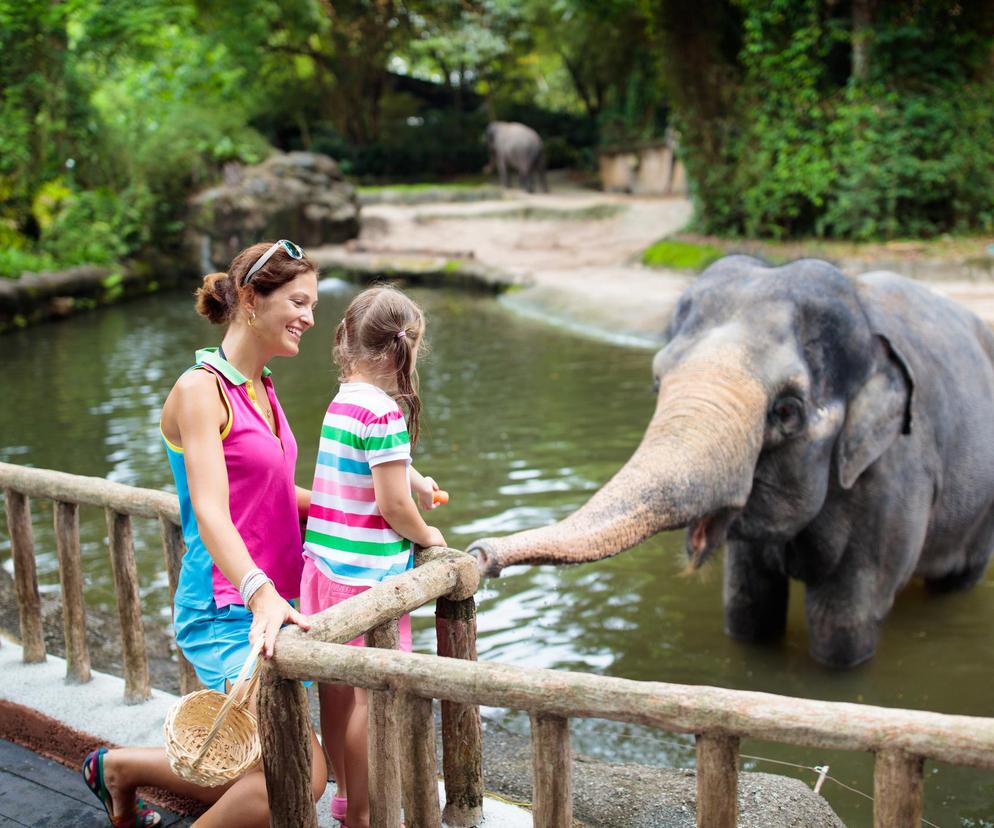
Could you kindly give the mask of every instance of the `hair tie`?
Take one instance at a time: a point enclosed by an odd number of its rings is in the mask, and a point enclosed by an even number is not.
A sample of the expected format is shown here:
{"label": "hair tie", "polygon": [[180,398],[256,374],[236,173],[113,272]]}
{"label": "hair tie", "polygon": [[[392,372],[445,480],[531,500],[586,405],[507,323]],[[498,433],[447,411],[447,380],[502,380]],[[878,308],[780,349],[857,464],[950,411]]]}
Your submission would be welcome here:
{"label": "hair tie", "polygon": [[399,339],[404,338],[408,335],[406,330],[401,330],[396,334],[396,338]]}

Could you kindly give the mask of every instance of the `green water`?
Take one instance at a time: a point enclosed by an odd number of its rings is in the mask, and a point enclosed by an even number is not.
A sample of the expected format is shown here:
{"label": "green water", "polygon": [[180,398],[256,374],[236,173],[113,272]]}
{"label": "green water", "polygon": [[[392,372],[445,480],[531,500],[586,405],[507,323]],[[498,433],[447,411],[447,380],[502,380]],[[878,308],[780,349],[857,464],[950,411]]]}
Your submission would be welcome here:
{"label": "green water", "polygon": [[[915,585],[906,590],[888,619],[876,659],[848,673],[824,670],[807,658],[801,590],[794,591],[788,637],[779,647],[752,647],[733,641],[722,633],[720,570],[714,565],[699,576],[683,577],[680,535],[660,536],[612,560],[570,568],[513,568],[479,592],[479,652],[483,659],[633,678],[756,690],[827,700],[840,700],[986,716],[994,715],[994,577],[965,594],[928,599]],[[545,524],[575,509],[629,457],[652,410],[648,351],[605,345],[517,316],[488,296],[414,290],[428,312],[432,351],[421,369],[427,428],[414,462],[452,494],[451,503],[433,514],[450,545],[463,548],[474,538]],[[156,428],[161,401],[198,346],[216,343],[218,333],[193,314],[189,297],[172,293],[0,337],[4,400],[0,407],[0,460],[103,477],[131,485],[168,488],[171,482]],[[334,325],[355,289],[330,280],[322,284],[317,328],[305,335],[300,356],[273,364],[278,391],[299,442],[298,483],[309,485],[321,417],[337,382],[329,354]],[[572,731],[576,751],[612,759],[683,767],[693,763],[692,738],[595,720],[573,720]],[[994,773],[928,764],[926,768],[926,818],[938,826],[994,826]],[[809,766],[829,764],[831,777],[868,794],[873,793],[871,756],[744,741],[743,754]],[[169,610],[156,523],[136,519],[137,550],[146,615],[168,624]],[[88,603],[114,606],[102,513],[83,509],[81,529]],[[33,503],[42,590],[58,589],[50,507]],[[871,825],[870,802],[829,781],[822,790],[849,826]],[[415,615],[416,649],[433,650],[432,617],[429,608]],[[527,734],[526,716],[489,710],[490,726]],[[812,785],[815,773],[750,759],[746,769],[791,773]],[[0,527],[0,557],[9,569],[9,542]]]}

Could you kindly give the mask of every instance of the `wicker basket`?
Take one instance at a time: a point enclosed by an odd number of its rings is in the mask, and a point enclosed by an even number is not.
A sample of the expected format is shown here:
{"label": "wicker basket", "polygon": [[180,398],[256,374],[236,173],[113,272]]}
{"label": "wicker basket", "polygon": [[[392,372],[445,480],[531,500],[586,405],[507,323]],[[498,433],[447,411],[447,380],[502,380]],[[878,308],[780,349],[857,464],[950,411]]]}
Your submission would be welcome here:
{"label": "wicker basket", "polygon": [[[229,694],[208,690],[201,690],[188,694],[175,703],[168,713],[164,723],[165,750],[172,770],[184,779],[203,786],[214,787],[236,779],[257,765],[262,757],[256,718],[247,708],[261,672],[257,665],[262,643],[261,636],[259,642],[254,646]],[[251,678],[246,682],[246,675],[251,667],[256,667]]]}

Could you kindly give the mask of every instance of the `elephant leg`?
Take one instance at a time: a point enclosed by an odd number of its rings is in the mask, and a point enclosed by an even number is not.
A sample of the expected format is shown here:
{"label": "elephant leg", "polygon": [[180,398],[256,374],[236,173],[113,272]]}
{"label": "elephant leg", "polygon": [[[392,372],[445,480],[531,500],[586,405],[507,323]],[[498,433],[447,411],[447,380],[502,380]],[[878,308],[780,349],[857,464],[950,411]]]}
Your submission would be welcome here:
{"label": "elephant leg", "polygon": [[737,639],[751,641],[774,640],[785,632],[788,601],[788,579],[776,562],[782,558],[782,549],[778,546],[772,549],[730,540],[726,547],[723,590],[726,633]]}
{"label": "elephant leg", "polygon": [[509,183],[508,168],[505,158],[504,160],[499,154],[497,157],[497,164],[501,186],[503,188],[509,188]]}
{"label": "elephant leg", "polygon": [[526,169],[520,172],[519,177],[522,189],[530,193],[534,192],[534,183],[532,171],[526,168]]}
{"label": "elephant leg", "polygon": [[926,577],[925,584],[929,591],[939,593],[962,590],[974,586],[982,579],[989,563],[994,545],[994,507],[992,507],[985,516],[977,529],[965,545],[963,565],[939,577]]}
{"label": "elephant leg", "polygon": [[875,653],[879,639],[880,621],[893,599],[888,602],[882,613],[878,612],[868,572],[864,578],[831,579],[814,587],[808,587],[805,600],[809,637],[809,650],[813,659],[827,666],[839,668],[853,667],[871,658]]}
{"label": "elephant leg", "polygon": [[921,554],[927,532],[933,489],[930,481],[907,482],[900,497],[889,497],[869,488],[854,495],[848,539],[841,555],[833,558],[836,562],[830,571],[813,572],[804,579],[807,584],[806,603],[810,653],[815,660],[832,667],[851,667],[868,660],[876,651],[882,622],[892,607],[896,594],[911,578]]}

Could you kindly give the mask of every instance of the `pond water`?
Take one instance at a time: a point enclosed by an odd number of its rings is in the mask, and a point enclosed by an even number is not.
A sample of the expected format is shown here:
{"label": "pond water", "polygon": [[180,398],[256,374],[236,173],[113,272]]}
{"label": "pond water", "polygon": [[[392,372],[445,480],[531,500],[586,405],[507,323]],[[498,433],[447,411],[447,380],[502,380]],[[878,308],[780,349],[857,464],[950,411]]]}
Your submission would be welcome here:
{"label": "pond water", "polygon": [[[852,672],[831,672],[807,657],[801,589],[793,589],[788,636],[779,646],[759,647],[732,641],[722,631],[720,563],[691,578],[683,575],[682,535],[668,533],[614,559],[576,567],[511,568],[479,592],[479,657],[515,664],[570,669],[628,678],[749,689],[804,697],[988,716],[994,714],[994,577],[967,593],[934,598],[913,584],[901,595],[885,626],[877,658]],[[452,494],[451,502],[432,517],[452,547],[464,548],[475,538],[536,526],[561,518],[585,501],[631,454],[653,409],[648,351],[597,342],[518,316],[489,296],[417,289],[410,291],[428,312],[431,353],[421,370],[427,426],[414,462]],[[0,337],[4,400],[0,408],[0,460],[157,488],[172,486],[157,429],[160,402],[197,347],[218,342],[218,332],[194,315],[189,295],[165,294]],[[333,328],[356,288],[334,280],[322,281],[317,327],[304,337],[300,357],[273,365],[277,388],[300,445],[297,482],[309,486],[323,411],[337,384],[330,356]],[[575,751],[607,759],[691,767],[694,757],[692,738],[596,720],[572,720]],[[937,826],[994,826],[994,773],[930,764],[926,765],[926,818]],[[830,776],[864,794],[873,794],[872,758],[867,755],[801,749],[746,740],[741,747],[749,770],[792,774],[813,785],[815,772],[773,762],[830,766]],[[135,531],[146,618],[168,624],[168,597],[156,522],[136,519]],[[114,607],[102,513],[85,509],[81,513],[86,594],[89,605]],[[58,590],[50,507],[33,504],[42,590]],[[829,780],[822,790],[848,826],[871,825],[870,800]],[[526,715],[487,710],[488,726],[527,734]],[[415,615],[415,649],[434,650],[431,609]],[[9,569],[9,543],[4,526],[0,531],[0,557]]]}

